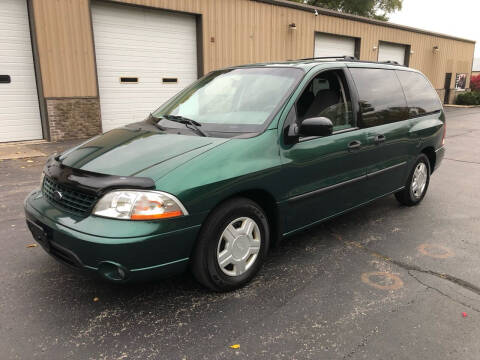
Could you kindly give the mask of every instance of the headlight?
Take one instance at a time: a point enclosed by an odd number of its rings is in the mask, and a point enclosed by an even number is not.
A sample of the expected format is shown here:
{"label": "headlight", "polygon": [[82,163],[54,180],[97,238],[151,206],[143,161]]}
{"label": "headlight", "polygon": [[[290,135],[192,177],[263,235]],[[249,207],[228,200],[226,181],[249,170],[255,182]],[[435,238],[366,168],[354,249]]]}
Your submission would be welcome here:
{"label": "headlight", "polygon": [[148,220],[170,218],[188,215],[188,213],[180,201],[172,195],[163,192],[155,191],[116,190],[104,195],[98,202],[93,210],[93,214],[98,216],[121,219],[136,220]]}

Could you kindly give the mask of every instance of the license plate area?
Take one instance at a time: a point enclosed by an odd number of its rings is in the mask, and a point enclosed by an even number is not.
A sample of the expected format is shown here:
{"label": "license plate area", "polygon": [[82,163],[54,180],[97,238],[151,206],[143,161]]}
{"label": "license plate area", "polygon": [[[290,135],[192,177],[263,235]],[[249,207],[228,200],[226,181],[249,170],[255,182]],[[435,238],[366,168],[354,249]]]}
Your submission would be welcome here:
{"label": "license plate area", "polygon": [[36,241],[43,247],[48,251],[50,250],[49,237],[49,232],[47,228],[40,225],[28,219],[27,220],[27,225],[33,236]]}

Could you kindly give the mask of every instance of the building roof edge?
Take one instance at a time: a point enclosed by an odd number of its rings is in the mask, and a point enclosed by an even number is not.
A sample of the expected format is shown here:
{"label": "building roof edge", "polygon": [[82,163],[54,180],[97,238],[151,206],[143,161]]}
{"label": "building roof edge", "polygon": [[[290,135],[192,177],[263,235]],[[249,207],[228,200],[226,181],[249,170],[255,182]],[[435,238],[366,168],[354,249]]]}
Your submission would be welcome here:
{"label": "building roof edge", "polygon": [[250,0],[280,6],[292,8],[313,13],[316,11],[321,15],[337,17],[360,22],[381,26],[428,35],[459,41],[476,44],[476,41],[453,36],[447,34],[439,33],[389,22],[377,20],[356,15],[349,14],[305,4],[298,3],[287,0]]}

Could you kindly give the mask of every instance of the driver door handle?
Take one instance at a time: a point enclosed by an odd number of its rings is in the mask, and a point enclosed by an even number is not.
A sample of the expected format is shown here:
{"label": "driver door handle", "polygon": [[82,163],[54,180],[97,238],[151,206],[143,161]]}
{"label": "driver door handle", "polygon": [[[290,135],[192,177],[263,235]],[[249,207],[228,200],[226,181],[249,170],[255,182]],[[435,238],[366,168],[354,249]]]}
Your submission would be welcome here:
{"label": "driver door handle", "polygon": [[349,151],[359,150],[362,144],[359,140],[354,140],[348,144],[348,147]]}

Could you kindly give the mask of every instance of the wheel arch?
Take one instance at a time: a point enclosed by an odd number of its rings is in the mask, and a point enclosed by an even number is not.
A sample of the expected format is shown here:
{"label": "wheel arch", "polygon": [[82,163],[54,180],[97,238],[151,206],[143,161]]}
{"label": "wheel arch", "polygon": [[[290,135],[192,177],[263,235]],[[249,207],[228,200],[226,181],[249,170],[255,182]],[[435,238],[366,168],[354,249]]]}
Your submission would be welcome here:
{"label": "wheel arch", "polygon": [[263,189],[254,189],[250,190],[241,192],[236,195],[238,197],[244,197],[249,199],[253,201],[259,205],[264,211],[267,217],[270,227],[270,245],[275,246],[278,242],[279,237],[280,239],[280,227],[279,210],[275,199],[272,194],[267,191]]}
{"label": "wheel arch", "polygon": [[435,169],[436,159],[436,154],[434,148],[431,146],[423,148],[421,152],[421,153],[425,154],[429,160],[430,170],[431,173],[433,173]]}
{"label": "wheel arch", "polygon": [[256,188],[254,189],[243,190],[230,195],[217,203],[208,213],[207,218],[222,204],[234,198],[246,198],[258,204],[266,214],[270,229],[270,246],[273,247],[279,243],[281,231],[280,224],[279,208],[273,195],[265,189]]}

